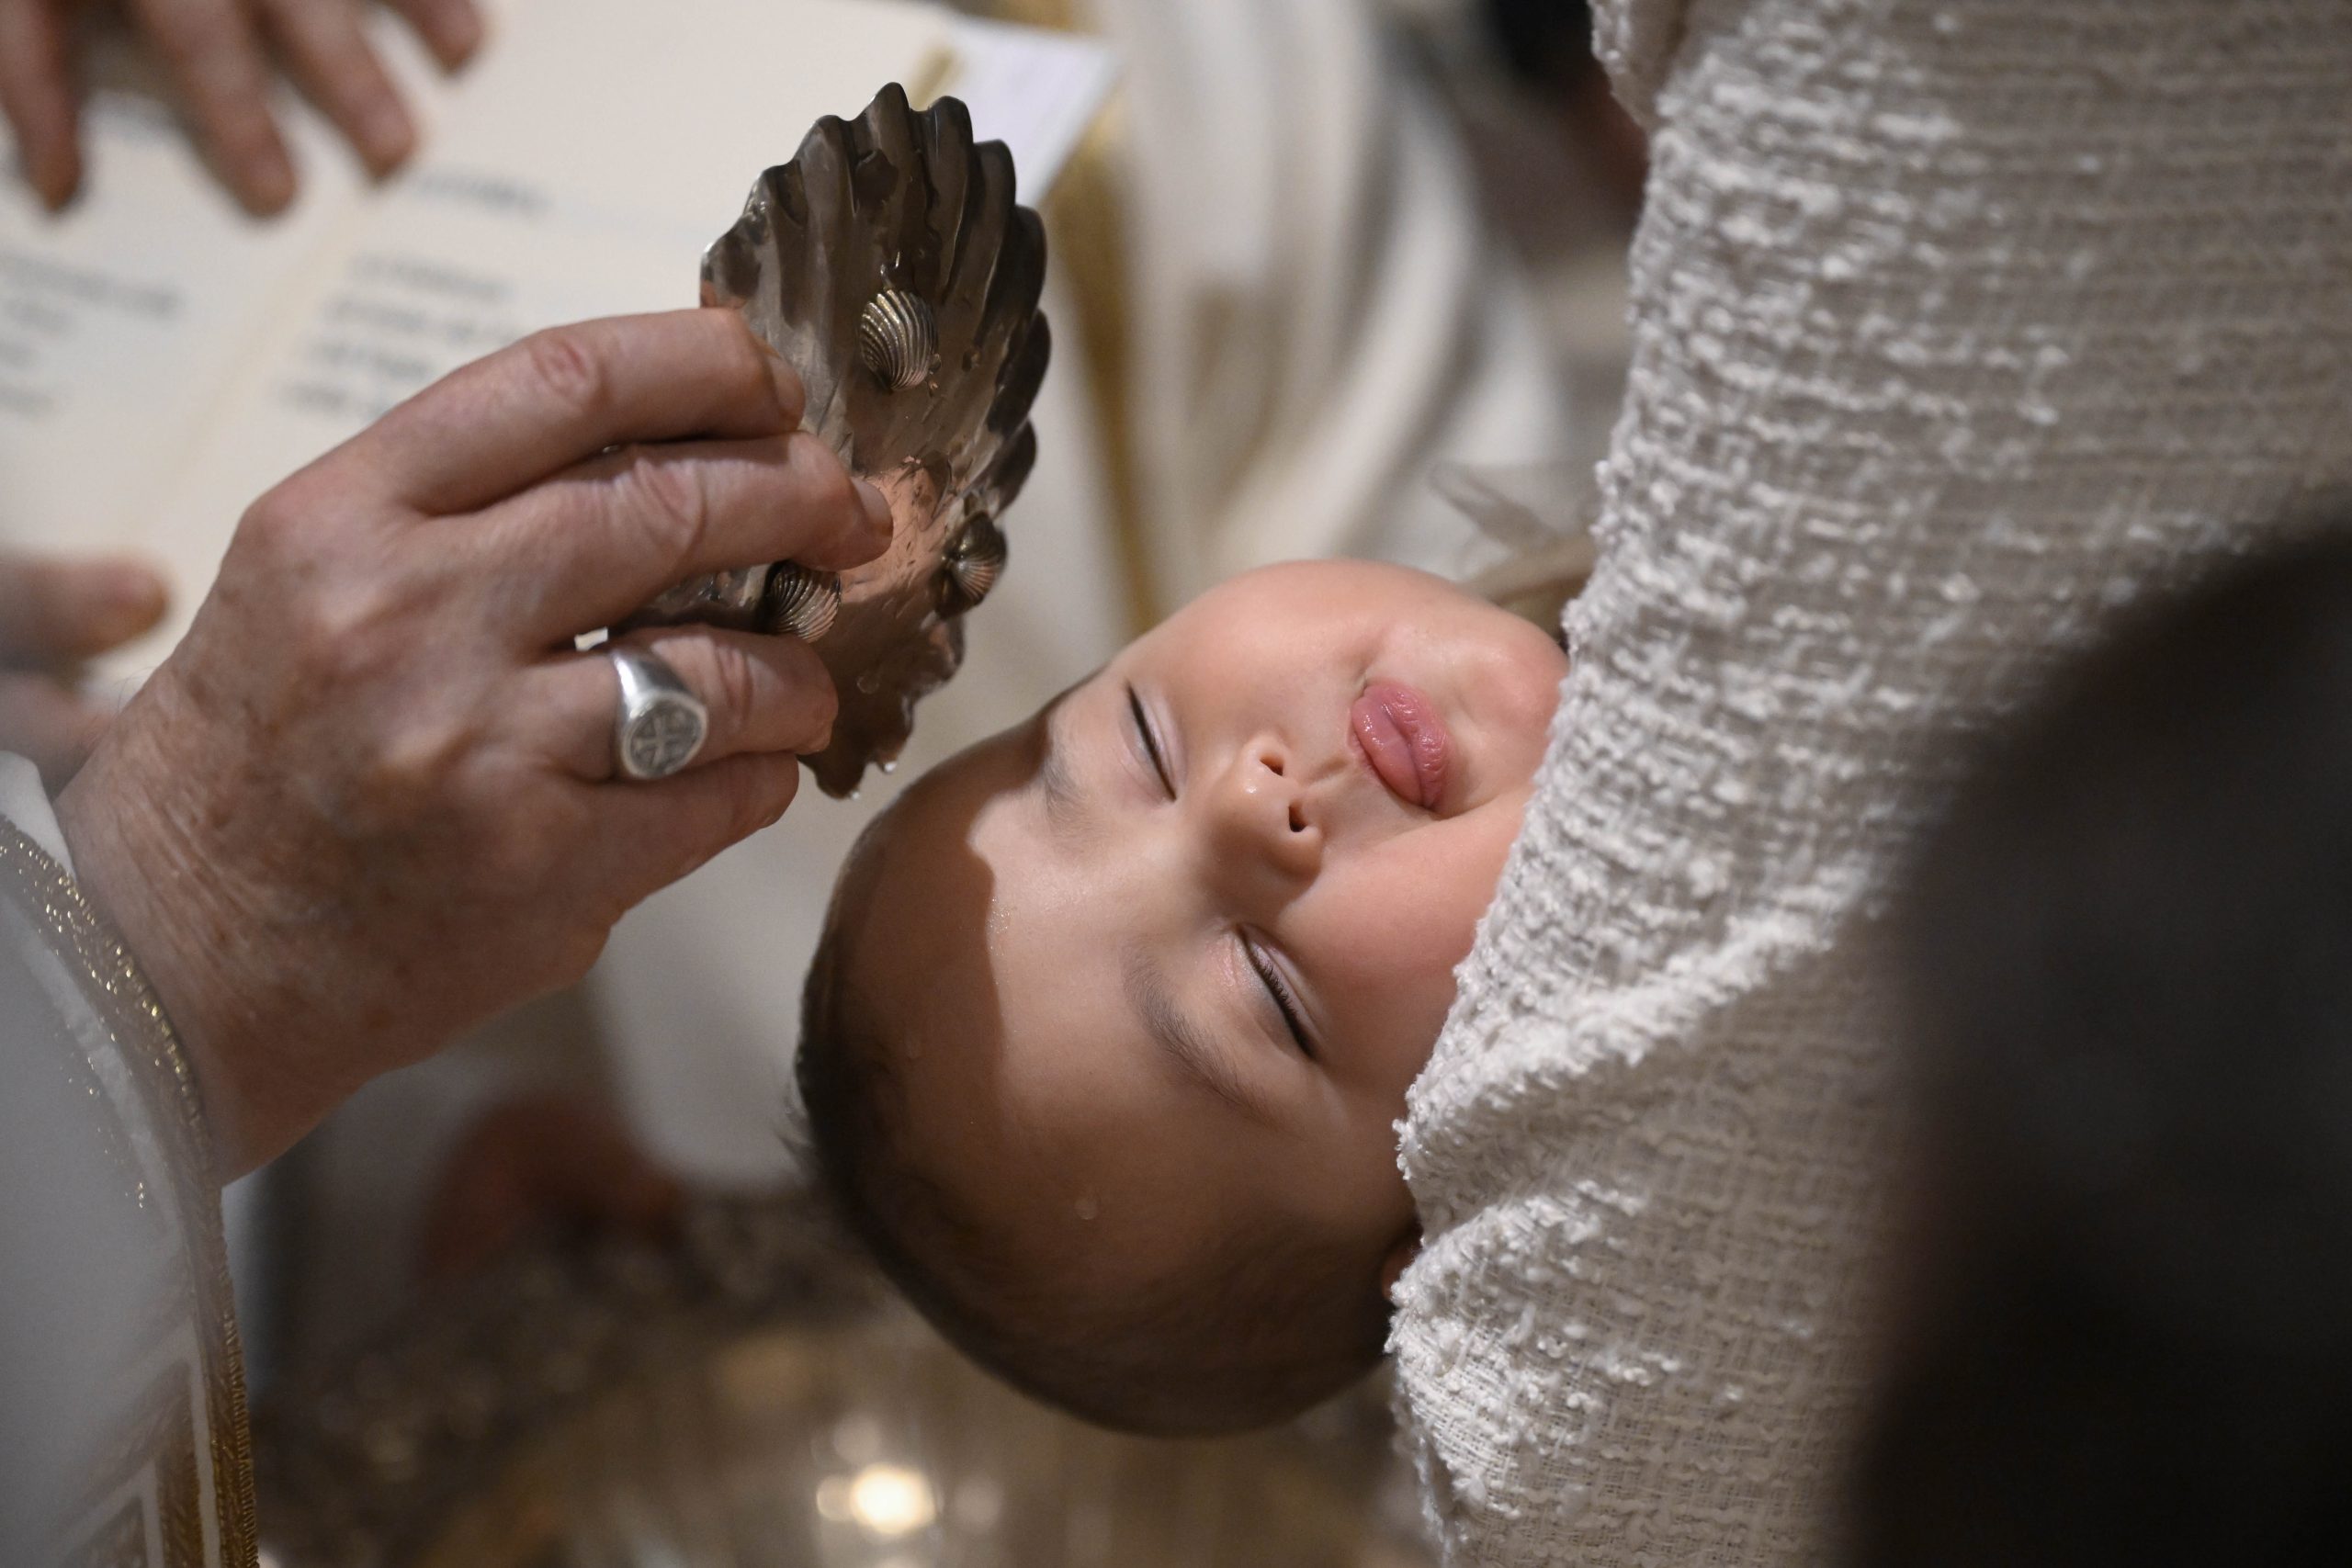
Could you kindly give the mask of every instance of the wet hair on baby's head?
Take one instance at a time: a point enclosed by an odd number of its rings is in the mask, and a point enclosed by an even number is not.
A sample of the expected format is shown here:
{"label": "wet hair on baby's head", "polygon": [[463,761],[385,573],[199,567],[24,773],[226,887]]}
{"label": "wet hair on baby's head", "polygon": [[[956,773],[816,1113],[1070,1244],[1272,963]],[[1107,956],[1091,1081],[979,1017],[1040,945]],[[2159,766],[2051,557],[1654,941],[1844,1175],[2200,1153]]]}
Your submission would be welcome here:
{"label": "wet hair on baby's head", "polygon": [[[1107,1428],[1159,1436],[1200,1436],[1244,1430],[1280,1422],[1330,1396],[1371,1370],[1384,1354],[1389,1314],[1376,1278],[1356,1279],[1363,1261],[1326,1240],[1264,1224],[1227,1236],[1214,1256],[1183,1271],[1111,1294],[1081,1288],[1080,1270],[1024,1256],[1001,1220],[941,1179],[912,1132],[906,1076],[923,1060],[891,1049],[893,1021],[870,976],[873,907],[885,857],[878,852],[899,814],[895,807],[868,828],[844,866],[805,988],[796,1074],[816,1184],[826,1201],[889,1280],[944,1337],[984,1368],[1030,1396]],[[925,1054],[956,1048],[931,1032]]]}

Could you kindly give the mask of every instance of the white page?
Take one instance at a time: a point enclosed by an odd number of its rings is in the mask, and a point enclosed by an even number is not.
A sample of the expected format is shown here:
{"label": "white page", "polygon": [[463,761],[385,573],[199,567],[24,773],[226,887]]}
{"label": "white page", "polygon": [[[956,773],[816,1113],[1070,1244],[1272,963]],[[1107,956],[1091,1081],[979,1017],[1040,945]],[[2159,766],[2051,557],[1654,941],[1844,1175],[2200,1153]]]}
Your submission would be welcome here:
{"label": "white page", "polygon": [[978,138],[1004,141],[1014,155],[1022,199],[1034,204],[1051,189],[1093,123],[1118,79],[1116,52],[1098,38],[958,16],[953,30],[955,63],[942,91],[967,103]]}
{"label": "white page", "polygon": [[[83,128],[85,187],[64,215],[48,216],[19,180],[0,175],[0,544],[99,547],[127,543],[187,458],[234,369],[287,292],[297,288],[362,201],[368,180],[355,156],[319,115],[281,85],[274,102],[301,182],[295,205],[275,221],[248,219],[206,170],[169,107],[151,58],[111,34],[97,39]],[[445,101],[447,83],[400,24],[383,14],[372,20],[381,53],[427,136]],[[0,123],[0,166],[14,160],[14,136]]]}
{"label": "white page", "polygon": [[153,664],[185,629],[244,507],[280,479],[359,430],[379,412],[447,371],[534,329],[587,317],[690,306],[697,300],[699,254],[735,220],[759,171],[789,157],[820,115],[856,113],[884,84],[939,77],[948,60],[946,19],[933,7],[871,0],[542,0],[520,13],[455,96],[442,129],[415,165],[366,205],[330,267],[280,306],[226,395],[220,422],[137,542],[163,560],[181,591],[167,626],[108,664],[121,673]]}

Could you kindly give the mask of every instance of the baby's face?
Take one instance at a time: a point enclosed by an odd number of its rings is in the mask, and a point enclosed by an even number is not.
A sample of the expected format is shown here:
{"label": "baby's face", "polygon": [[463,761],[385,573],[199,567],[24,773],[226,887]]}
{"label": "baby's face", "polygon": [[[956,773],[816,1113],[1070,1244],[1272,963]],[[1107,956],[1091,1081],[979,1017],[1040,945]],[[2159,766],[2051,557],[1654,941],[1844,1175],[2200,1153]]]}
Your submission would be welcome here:
{"label": "baby's face", "polygon": [[947,762],[910,790],[882,857],[859,984],[887,1020],[918,1162],[1026,1256],[1092,1288],[1118,1290],[1205,1259],[1238,1227],[1278,1224],[1330,1240],[1376,1271],[1418,1235],[1396,1161],[1396,1123],[1453,998],[1452,976],[1493,892],[1544,750],[1566,656],[1536,628],[1425,574],[1364,563],[1312,563],[1259,570],[1209,592],[1024,724]]}

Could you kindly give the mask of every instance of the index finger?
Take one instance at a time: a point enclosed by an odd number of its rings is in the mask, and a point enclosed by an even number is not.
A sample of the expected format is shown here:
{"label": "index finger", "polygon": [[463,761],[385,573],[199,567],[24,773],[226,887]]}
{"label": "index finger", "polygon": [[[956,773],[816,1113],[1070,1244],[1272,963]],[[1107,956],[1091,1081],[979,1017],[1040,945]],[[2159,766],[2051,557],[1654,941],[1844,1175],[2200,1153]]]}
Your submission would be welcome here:
{"label": "index finger", "polygon": [[80,181],[76,96],[64,18],[45,0],[0,0],[0,108],[16,130],[19,162],[28,179],[47,208],[59,209],[70,198]]}
{"label": "index finger", "polygon": [[484,583],[520,599],[504,616],[530,645],[570,641],[579,634],[623,617],[691,577],[784,559],[835,570],[872,561],[887,546],[892,529],[888,502],[876,488],[855,479],[819,436],[800,432],[760,441],[634,446],[599,457],[469,521],[463,536],[431,546]]}
{"label": "index finger", "polygon": [[697,436],[746,440],[790,432],[801,423],[804,396],[797,374],[763,346],[732,309],[708,308],[595,321],[544,331],[458,369],[394,409],[345,447],[340,460],[367,464],[395,497],[433,516],[474,511],[508,497],[611,446]]}
{"label": "index finger", "polygon": [[58,667],[107,651],[151,628],[166,609],[167,592],[162,579],[146,563],[129,558],[45,558],[0,553],[0,663],[36,668]]}
{"label": "index finger", "polygon": [[241,201],[255,215],[272,215],[288,205],[295,192],[295,174],[268,107],[269,73],[261,41],[241,0],[135,0],[134,8],[183,93],[198,139]]}

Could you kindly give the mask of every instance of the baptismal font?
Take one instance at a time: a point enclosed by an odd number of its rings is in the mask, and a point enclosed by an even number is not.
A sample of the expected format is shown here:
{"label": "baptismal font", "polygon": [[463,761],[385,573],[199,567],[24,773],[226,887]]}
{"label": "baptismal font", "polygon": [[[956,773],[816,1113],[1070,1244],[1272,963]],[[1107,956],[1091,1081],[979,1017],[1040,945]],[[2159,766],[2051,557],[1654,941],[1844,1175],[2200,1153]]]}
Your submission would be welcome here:
{"label": "baptismal font", "polygon": [[1422,1568],[1412,1492],[1389,1452],[1385,1401],[1372,1389],[1339,1400],[1292,1428],[1242,1439],[1176,1442],[1115,1437],[1032,1404],[967,1364],[899,1305],[803,1200],[703,1197],[692,1201],[673,1239],[548,1243],[517,1255],[437,1298],[323,1375],[276,1392],[258,1413],[256,1440],[265,1564],[283,1568]]}

